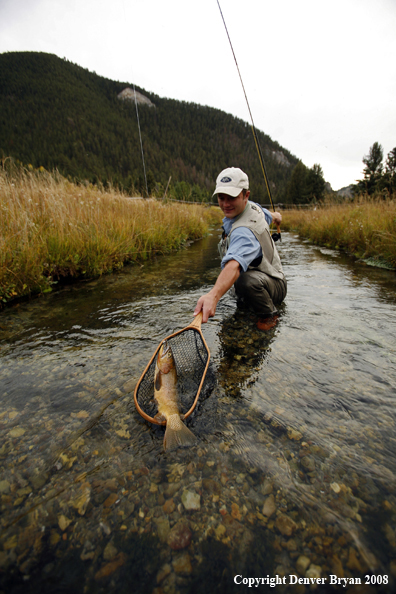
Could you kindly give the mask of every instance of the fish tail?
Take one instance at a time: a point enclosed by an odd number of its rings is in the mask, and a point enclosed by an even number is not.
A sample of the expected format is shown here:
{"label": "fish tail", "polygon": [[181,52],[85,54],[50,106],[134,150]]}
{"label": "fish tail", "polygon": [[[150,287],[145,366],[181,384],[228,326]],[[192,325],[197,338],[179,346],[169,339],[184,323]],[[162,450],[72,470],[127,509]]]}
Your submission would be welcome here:
{"label": "fish tail", "polygon": [[179,414],[173,414],[167,418],[164,440],[164,450],[170,450],[180,446],[191,446],[196,442],[196,438],[194,435],[181,420]]}

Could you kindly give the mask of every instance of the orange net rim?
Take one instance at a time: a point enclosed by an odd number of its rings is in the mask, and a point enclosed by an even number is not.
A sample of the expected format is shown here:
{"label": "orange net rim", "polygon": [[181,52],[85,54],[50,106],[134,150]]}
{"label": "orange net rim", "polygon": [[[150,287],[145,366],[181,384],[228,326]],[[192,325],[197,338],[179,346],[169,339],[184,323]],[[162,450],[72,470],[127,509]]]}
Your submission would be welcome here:
{"label": "orange net rim", "polygon": [[172,334],[161,340],[154,353],[144,370],[138,381],[134,391],[134,400],[136,408],[141,416],[146,420],[157,425],[166,425],[166,421],[158,421],[143,411],[137,400],[137,393],[140,385],[144,377],[157,355],[160,348],[164,341],[172,338],[188,330],[192,329],[199,332],[200,335],[208,354],[208,358],[205,367],[193,404],[183,418],[185,419],[189,417],[196,407],[210,361],[210,351],[201,330],[202,312],[200,312],[194,319],[192,323],[186,327]]}

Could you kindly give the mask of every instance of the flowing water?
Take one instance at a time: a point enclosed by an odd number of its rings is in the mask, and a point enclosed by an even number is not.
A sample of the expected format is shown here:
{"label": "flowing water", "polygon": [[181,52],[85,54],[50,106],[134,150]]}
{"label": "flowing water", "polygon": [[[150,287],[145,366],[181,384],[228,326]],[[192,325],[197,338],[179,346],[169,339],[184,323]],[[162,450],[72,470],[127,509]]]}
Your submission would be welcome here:
{"label": "flowing water", "polygon": [[[215,233],[174,255],[94,281],[65,287],[55,293],[5,309],[0,315],[1,407],[0,411],[1,505],[0,591],[4,593],[192,593],[249,591],[249,578],[261,578],[257,586],[261,591],[304,592],[394,592],[396,571],[396,441],[395,432],[396,372],[396,293],[394,272],[374,269],[329,250],[312,246],[286,233],[280,251],[288,281],[288,294],[275,328],[260,332],[250,311],[238,310],[231,294],[221,299],[215,318],[201,327],[211,352],[211,364],[199,403],[187,424],[199,440],[194,447],[164,453],[162,427],[151,425],[138,415],[133,402],[133,388],[161,339],[190,323],[197,298],[213,284],[219,272]],[[307,585],[321,577],[321,585]]]}

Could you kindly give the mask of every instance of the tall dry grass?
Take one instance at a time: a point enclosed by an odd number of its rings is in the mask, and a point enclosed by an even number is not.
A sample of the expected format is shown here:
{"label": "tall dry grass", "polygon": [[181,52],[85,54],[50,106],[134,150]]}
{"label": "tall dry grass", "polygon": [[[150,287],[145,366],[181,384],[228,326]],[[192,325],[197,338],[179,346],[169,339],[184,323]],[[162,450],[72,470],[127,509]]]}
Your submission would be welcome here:
{"label": "tall dry grass", "polygon": [[188,240],[203,237],[213,220],[221,220],[220,210],[208,209],[200,205],[166,204],[152,200],[131,200],[115,190],[101,190],[94,186],[75,185],[55,173],[19,169],[3,163],[0,173],[0,301],[5,302],[15,297],[36,292],[47,292],[59,278],[73,276],[93,277],[119,269],[126,263],[143,261],[155,254],[163,254],[180,247]]}
{"label": "tall dry grass", "polygon": [[292,230],[317,244],[344,250],[360,258],[371,260],[371,262],[396,268],[396,197],[384,199],[372,198],[365,196],[359,196],[352,202],[336,203],[328,200],[314,210],[287,210],[283,212],[282,226],[284,230]]}

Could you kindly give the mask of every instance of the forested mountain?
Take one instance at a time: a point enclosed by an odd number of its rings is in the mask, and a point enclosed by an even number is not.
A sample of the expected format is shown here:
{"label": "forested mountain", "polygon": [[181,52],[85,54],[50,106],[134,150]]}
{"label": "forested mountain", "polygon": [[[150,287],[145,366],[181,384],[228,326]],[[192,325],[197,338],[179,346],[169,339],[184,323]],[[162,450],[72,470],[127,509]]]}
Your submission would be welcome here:
{"label": "forested mountain", "polygon": [[[121,99],[117,95],[132,84],[109,80],[68,61],[51,54],[31,52],[8,52],[0,55],[0,156],[13,158],[37,168],[41,166],[49,170],[57,168],[61,173],[73,179],[106,184],[110,182],[125,189],[143,188],[143,171],[135,102]],[[229,166],[241,167],[249,174],[253,198],[263,203],[269,203],[250,125],[220,110],[200,105],[163,98],[136,87],[138,91],[152,102],[154,106],[139,104],[139,116],[149,188],[161,192],[171,175],[173,192],[180,197],[201,199],[211,195],[216,177],[220,170]],[[263,152],[274,201],[285,201],[286,188],[298,159],[262,132],[257,132]]]}

